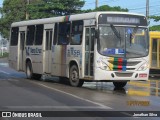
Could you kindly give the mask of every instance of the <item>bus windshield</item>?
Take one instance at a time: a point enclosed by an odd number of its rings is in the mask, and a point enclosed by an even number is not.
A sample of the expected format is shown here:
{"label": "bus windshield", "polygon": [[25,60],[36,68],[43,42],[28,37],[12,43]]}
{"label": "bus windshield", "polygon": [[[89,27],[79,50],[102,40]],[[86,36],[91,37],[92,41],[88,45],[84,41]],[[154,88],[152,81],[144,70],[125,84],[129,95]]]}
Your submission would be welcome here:
{"label": "bus windshield", "polygon": [[98,49],[99,53],[105,56],[116,57],[136,58],[147,56],[149,51],[149,46],[148,29],[135,26],[137,27],[121,26],[115,26],[111,24],[112,25],[105,26],[107,25],[100,25],[99,28],[99,34]]}

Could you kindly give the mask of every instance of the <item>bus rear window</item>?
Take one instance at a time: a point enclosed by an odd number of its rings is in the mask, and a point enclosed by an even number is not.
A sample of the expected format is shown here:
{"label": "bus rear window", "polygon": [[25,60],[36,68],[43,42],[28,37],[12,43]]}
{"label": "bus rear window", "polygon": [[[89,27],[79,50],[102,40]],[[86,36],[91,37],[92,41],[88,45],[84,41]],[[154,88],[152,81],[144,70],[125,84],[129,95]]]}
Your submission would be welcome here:
{"label": "bus rear window", "polygon": [[17,46],[18,42],[18,38],[19,28],[17,27],[13,27],[11,30],[11,40],[10,45],[13,46]]}

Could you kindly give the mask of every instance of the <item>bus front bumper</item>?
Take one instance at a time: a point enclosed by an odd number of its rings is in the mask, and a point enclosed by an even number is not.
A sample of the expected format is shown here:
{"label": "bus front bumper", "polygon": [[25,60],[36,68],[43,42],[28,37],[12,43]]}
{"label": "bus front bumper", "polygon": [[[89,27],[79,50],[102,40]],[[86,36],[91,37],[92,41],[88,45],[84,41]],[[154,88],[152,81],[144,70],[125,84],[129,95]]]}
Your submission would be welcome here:
{"label": "bus front bumper", "polygon": [[148,69],[144,71],[109,71],[103,70],[99,68],[97,68],[95,69],[94,78],[96,80],[107,80],[107,81],[109,80],[114,81],[119,80],[124,81],[122,80],[126,81],[139,80],[148,80],[149,74],[149,69]]}

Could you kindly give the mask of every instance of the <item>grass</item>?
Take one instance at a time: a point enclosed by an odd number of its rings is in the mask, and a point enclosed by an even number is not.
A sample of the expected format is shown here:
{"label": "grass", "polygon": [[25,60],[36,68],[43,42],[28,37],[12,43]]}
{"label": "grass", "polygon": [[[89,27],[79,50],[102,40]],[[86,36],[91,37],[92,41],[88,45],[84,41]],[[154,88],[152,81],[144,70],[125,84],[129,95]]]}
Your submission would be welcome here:
{"label": "grass", "polygon": [[0,54],[0,58],[5,58],[9,56],[9,53],[5,52],[4,54],[3,52],[3,57],[1,52]]}

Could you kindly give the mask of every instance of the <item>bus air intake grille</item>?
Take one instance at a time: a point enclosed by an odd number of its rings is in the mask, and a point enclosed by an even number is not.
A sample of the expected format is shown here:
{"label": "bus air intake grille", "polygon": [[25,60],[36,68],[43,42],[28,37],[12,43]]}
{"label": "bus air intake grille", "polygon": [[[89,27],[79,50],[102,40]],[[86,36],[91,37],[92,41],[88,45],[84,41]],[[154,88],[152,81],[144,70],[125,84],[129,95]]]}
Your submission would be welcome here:
{"label": "bus air intake grille", "polygon": [[142,61],[128,61],[127,64],[127,66],[135,66],[141,62]]}
{"label": "bus air intake grille", "polygon": [[125,73],[115,72],[115,75],[118,77],[132,77],[133,73]]}

